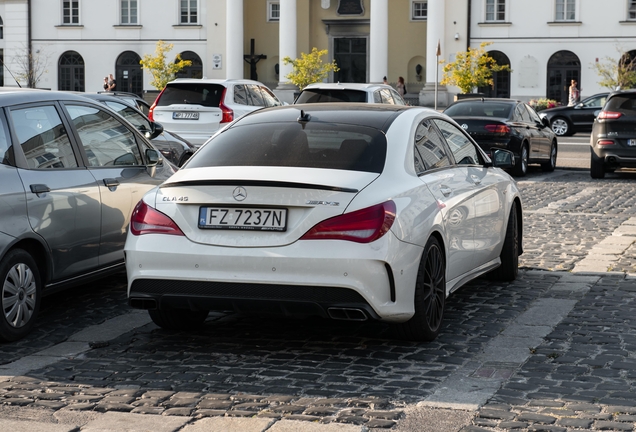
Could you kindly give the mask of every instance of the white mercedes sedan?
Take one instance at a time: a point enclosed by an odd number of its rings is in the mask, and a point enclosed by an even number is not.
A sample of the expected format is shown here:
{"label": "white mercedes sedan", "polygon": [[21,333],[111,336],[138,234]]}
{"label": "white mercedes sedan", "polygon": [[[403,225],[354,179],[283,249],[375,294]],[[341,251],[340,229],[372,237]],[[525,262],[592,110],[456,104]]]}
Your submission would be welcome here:
{"label": "white mercedes sedan", "polygon": [[361,321],[372,319],[396,324],[397,337],[423,341],[435,340],[440,330],[447,296],[467,282],[483,274],[507,282],[517,278],[519,256],[522,252],[522,204],[516,183],[504,170],[515,164],[511,151],[496,150],[492,161],[450,117],[427,108],[365,104],[308,104],[269,108],[248,114],[216,134],[171,178],[146,194],[134,210],[125,247],[129,305],[147,310],[155,323],[164,329],[190,329],[203,324],[210,310],[268,313],[297,317],[316,315],[331,319]]}

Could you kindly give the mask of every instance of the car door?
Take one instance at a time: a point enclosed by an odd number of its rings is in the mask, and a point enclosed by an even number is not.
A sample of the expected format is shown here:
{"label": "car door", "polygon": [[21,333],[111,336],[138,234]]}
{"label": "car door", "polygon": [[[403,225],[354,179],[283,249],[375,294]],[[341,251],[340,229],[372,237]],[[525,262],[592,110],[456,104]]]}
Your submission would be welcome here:
{"label": "car door", "polygon": [[484,160],[476,145],[462,130],[451,123],[441,119],[432,120],[440,130],[445,139],[458,166],[467,183],[471,200],[474,206],[473,220],[474,230],[474,235],[472,247],[473,253],[472,257],[474,269],[496,259],[499,253],[498,247],[502,244],[503,240],[505,210],[502,205],[505,201],[504,191],[500,186],[505,183],[501,181],[502,174],[484,166]]}
{"label": "car door", "polygon": [[26,193],[27,215],[32,230],[41,237],[49,248],[51,260],[51,280],[56,281],[89,271],[97,267],[100,237],[101,203],[99,188],[94,178],[82,163],[78,150],[69,137],[68,126],[64,123],[61,107],[54,102],[12,107],[8,110],[9,121],[16,151],[16,165]]}
{"label": "car door", "polygon": [[595,117],[595,113],[600,110],[601,110],[607,98],[606,93],[601,95],[598,95],[588,98],[573,108],[570,117],[572,122],[577,130],[591,130]]}
{"label": "car door", "polygon": [[516,128],[519,133],[524,136],[529,146],[529,159],[535,160],[544,158],[547,151],[544,143],[539,134],[537,125],[531,120],[529,112],[522,103],[518,103],[515,108]]}
{"label": "car door", "polygon": [[99,246],[99,265],[107,265],[123,261],[123,250],[129,222],[133,208],[145,193],[157,183],[150,175],[145,165],[135,134],[117,118],[105,110],[95,106],[72,102],[66,102],[65,106],[80,142],[83,157],[90,173],[98,185],[101,196],[101,240]]}
{"label": "car door", "polygon": [[453,162],[448,148],[439,132],[430,120],[424,119],[417,126],[414,138],[415,150],[415,167],[421,181],[426,185],[437,201],[442,217],[446,244],[448,252],[447,259],[447,282],[455,279],[468,272],[473,268],[474,206],[471,196],[473,184],[466,181],[466,175],[465,170],[459,168]]}
{"label": "car door", "polygon": [[534,109],[525,103],[524,105],[530,116],[531,122],[535,125],[536,135],[536,139],[540,141],[541,145],[542,153],[543,158],[550,158],[551,145],[554,135],[551,127],[544,125],[541,119]]}

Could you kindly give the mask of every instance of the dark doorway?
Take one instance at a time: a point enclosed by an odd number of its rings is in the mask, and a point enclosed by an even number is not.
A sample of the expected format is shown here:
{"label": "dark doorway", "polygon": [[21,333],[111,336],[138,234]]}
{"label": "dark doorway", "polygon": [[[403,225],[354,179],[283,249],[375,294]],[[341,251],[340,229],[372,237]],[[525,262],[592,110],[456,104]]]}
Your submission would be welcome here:
{"label": "dark doorway", "polygon": [[121,91],[134,93],[142,97],[143,91],[143,75],[142,68],[139,62],[141,59],[135,52],[129,51],[125,51],[117,58],[116,65],[116,91]]}
{"label": "dark doorway", "polygon": [[67,51],[61,55],[58,64],[58,90],[65,91],[72,91],[85,92],[85,66],[84,61],[81,55],[74,51]]}
{"label": "dark doorway", "polygon": [[340,70],[334,73],[334,82],[367,83],[367,38],[334,38],[334,58]]}
{"label": "dark doorway", "polygon": [[569,87],[572,79],[576,80],[580,91],[582,91],[580,82],[581,66],[579,58],[573,53],[569,51],[559,51],[551,56],[548,63],[547,70],[547,91],[546,98],[555,100],[563,105],[568,105]]}
{"label": "dark doorway", "polygon": [[[478,91],[487,97],[502,98],[510,98],[510,71],[500,71],[498,72],[493,72],[493,86],[479,87]],[[491,51],[487,54],[495,60],[497,64],[501,66],[506,65],[510,66],[510,60],[505,54],[499,51]]]}
{"label": "dark doorway", "polygon": [[176,74],[177,78],[203,78],[203,67],[201,59],[197,54],[191,51],[185,51],[181,53],[181,60],[189,60],[193,63],[191,65],[184,68]]}

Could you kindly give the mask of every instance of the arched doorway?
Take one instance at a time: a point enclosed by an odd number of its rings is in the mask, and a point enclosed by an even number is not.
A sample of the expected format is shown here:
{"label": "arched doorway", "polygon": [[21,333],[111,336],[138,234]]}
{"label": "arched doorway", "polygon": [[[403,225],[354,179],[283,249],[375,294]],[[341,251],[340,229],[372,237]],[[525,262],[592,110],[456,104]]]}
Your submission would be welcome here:
{"label": "arched doorway", "polygon": [[142,68],[139,62],[141,59],[135,52],[127,51],[121,54],[117,59],[116,64],[116,72],[115,77],[117,84],[115,90],[134,93],[142,97],[143,89],[143,75]]}
{"label": "arched doorway", "polygon": [[[493,72],[493,86],[478,87],[479,93],[483,93],[486,97],[503,98],[510,98],[510,71],[503,71]],[[496,61],[497,65],[503,66],[505,65],[510,66],[510,60],[503,52],[497,51],[489,51],[487,54]]]}
{"label": "arched doorway", "polygon": [[203,78],[203,67],[201,59],[197,54],[191,51],[185,51],[180,54],[182,60],[189,60],[193,63],[191,65],[184,68],[176,74],[177,78]]}
{"label": "arched doorway", "polygon": [[84,61],[81,55],[74,51],[67,51],[60,56],[58,64],[58,90],[67,91],[72,91],[85,92],[85,66]]}
{"label": "arched doorway", "polygon": [[568,88],[572,79],[576,80],[579,84],[579,90],[581,90],[580,78],[581,70],[581,64],[579,58],[573,53],[569,51],[559,51],[552,55],[548,62],[547,71],[547,92],[546,97],[557,101],[564,105],[568,105],[568,99],[569,93]]}
{"label": "arched doorway", "polygon": [[636,83],[631,79],[634,74],[626,73],[627,71],[636,72],[636,49],[628,52],[623,53],[619,61],[619,72],[622,77],[619,81],[619,86],[622,86],[623,89],[636,87]]}

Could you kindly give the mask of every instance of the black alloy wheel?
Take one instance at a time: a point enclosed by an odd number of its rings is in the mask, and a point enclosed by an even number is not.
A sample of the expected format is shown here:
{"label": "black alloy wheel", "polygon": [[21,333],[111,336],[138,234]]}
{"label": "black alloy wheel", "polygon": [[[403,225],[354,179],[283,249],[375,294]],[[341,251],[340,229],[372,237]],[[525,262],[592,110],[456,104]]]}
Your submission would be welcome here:
{"label": "black alloy wheel", "polygon": [[550,172],[554,171],[556,167],[557,153],[557,145],[556,141],[551,142],[550,152],[550,156],[548,162],[542,163],[541,166],[542,170],[546,172]]}
{"label": "black alloy wheel", "polygon": [[518,176],[525,176],[527,173],[529,161],[529,155],[528,146],[525,142],[521,146],[520,150],[518,163],[516,163],[513,169],[513,175]]}

